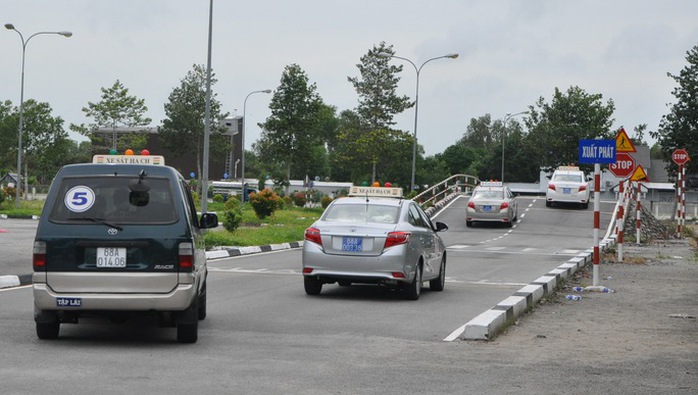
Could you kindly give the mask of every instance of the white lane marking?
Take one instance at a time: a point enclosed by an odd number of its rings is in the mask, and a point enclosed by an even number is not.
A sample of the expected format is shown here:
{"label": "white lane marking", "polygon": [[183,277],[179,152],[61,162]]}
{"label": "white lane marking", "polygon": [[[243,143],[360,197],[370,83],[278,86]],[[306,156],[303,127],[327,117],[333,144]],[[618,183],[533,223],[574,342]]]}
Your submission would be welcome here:
{"label": "white lane marking", "polygon": [[465,324],[460,327],[454,331],[445,338],[442,340],[445,342],[452,342],[460,337],[460,335],[464,332],[466,324]]}
{"label": "white lane marking", "polygon": [[242,274],[262,274],[285,275],[303,275],[300,271],[289,269],[268,269],[264,268],[260,269],[244,269],[239,267],[231,268],[226,268],[210,267],[207,269],[211,272],[241,273]]}
{"label": "white lane marking", "polygon": [[33,286],[31,285],[25,285],[21,286],[12,287],[4,288],[0,288],[0,292],[11,291],[28,288],[30,288]]}

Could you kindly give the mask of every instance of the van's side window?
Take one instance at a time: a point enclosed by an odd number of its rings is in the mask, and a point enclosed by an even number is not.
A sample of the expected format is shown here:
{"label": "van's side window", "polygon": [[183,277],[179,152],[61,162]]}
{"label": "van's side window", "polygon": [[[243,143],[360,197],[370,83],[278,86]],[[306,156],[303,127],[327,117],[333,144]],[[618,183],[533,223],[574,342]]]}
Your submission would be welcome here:
{"label": "van's side window", "polygon": [[189,216],[190,220],[194,227],[199,228],[199,223],[196,209],[189,187],[184,180],[180,180],[180,187],[184,196],[186,200],[186,207],[187,215]]}

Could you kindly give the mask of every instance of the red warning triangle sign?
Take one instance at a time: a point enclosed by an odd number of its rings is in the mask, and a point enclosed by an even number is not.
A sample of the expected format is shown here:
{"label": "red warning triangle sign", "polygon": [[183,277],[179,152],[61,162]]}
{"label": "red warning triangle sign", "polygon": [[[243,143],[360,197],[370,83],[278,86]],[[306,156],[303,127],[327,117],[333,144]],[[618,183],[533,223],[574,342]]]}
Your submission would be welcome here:
{"label": "red warning triangle sign", "polygon": [[642,165],[638,165],[634,172],[633,173],[630,179],[630,181],[639,181],[650,182],[650,181]]}
{"label": "red warning triangle sign", "polygon": [[634,145],[628,136],[623,127],[621,127],[616,137],[616,152],[636,152]]}

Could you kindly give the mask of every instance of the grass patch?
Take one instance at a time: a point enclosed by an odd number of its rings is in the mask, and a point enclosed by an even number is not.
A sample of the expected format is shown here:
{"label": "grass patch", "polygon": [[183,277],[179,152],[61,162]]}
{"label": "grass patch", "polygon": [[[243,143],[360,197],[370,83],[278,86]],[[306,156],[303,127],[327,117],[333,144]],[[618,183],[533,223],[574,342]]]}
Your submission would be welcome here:
{"label": "grass patch", "polygon": [[243,209],[243,218],[241,226],[233,232],[222,229],[208,231],[205,238],[207,248],[218,246],[254,246],[292,242],[303,240],[305,229],[318,219],[323,212],[323,208],[286,208],[282,210],[277,210],[274,215],[262,220],[258,219],[249,205],[245,205]]}
{"label": "grass patch", "polygon": [[[243,217],[241,225],[235,232],[229,232],[224,229],[211,230],[206,233],[205,240],[207,249],[217,246],[254,246],[292,242],[303,240],[305,229],[318,219],[323,212],[323,208],[310,208],[288,207],[277,211],[271,216],[262,220],[257,218],[251,206],[247,203],[242,210]],[[6,201],[0,204],[0,213],[12,218],[30,218],[35,215],[39,216],[43,208],[44,200],[23,201],[23,199],[20,203],[20,208],[16,208],[14,201]],[[209,202],[207,212],[217,212],[220,221],[225,208],[223,203]]]}

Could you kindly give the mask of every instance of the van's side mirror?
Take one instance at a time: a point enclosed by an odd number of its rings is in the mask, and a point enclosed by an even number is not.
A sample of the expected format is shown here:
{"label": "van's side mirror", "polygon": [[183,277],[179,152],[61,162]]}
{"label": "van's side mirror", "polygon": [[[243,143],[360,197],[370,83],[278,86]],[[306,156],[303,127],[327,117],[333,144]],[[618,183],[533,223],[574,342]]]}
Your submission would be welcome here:
{"label": "van's side mirror", "polygon": [[217,214],[213,213],[203,213],[200,219],[200,225],[199,227],[203,229],[214,228],[218,226],[218,219]]}

